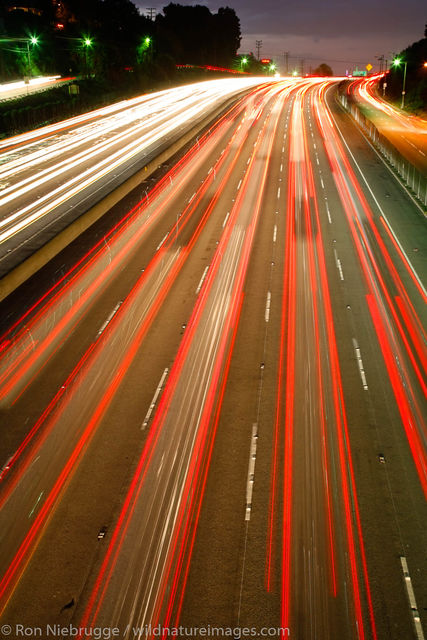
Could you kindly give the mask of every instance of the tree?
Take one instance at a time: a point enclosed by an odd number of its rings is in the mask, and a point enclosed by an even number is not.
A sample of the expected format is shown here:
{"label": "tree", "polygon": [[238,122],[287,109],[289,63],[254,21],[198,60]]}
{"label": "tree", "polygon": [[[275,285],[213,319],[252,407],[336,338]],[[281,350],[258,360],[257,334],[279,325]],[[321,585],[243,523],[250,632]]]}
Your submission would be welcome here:
{"label": "tree", "polygon": [[213,57],[213,64],[221,66],[229,67],[231,62],[235,57],[240,46],[241,38],[240,22],[234,10],[228,7],[219,8],[217,14],[213,15],[214,44]]}
{"label": "tree", "polygon": [[227,7],[219,9],[217,14],[212,14],[208,8],[201,5],[187,6],[171,3],[163,9],[163,15],[159,14],[156,17],[156,32],[160,50],[169,55],[178,63],[198,65],[207,65],[230,66],[240,45],[241,36],[239,19],[233,9]]}
{"label": "tree", "polygon": [[318,76],[323,76],[321,77],[328,76],[332,76],[334,75],[333,71],[329,65],[325,63],[321,63],[313,72],[313,75]]}

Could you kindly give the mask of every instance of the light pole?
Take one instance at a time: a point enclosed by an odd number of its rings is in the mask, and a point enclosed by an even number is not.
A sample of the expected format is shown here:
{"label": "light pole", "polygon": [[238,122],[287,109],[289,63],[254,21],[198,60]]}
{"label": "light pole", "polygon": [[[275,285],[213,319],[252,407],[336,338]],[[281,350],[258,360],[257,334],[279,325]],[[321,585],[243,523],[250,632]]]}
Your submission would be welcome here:
{"label": "light pole", "polygon": [[143,39],[139,49],[141,57],[141,61],[147,61],[151,62],[152,60],[152,38],[149,36],[145,36]]}
{"label": "light pole", "polygon": [[31,73],[32,69],[31,65],[31,61],[30,44],[35,45],[38,43],[38,38],[34,36],[31,36],[30,38],[26,40],[27,54],[28,74],[29,78],[33,74]]}
{"label": "light pole", "polygon": [[86,78],[90,77],[89,76],[88,59],[88,50],[92,45],[92,41],[89,37],[85,37],[83,40],[83,44],[85,48],[85,62],[86,74]]}
{"label": "light pole", "polygon": [[401,109],[405,108],[404,107],[405,97],[406,75],[407,69],[407,61],[403,61],[400,58],[395,58],[392,63],[394,67],[400,67],[400,64],[403,62],[404,66],[404,72],[403,79],[402,92]]}

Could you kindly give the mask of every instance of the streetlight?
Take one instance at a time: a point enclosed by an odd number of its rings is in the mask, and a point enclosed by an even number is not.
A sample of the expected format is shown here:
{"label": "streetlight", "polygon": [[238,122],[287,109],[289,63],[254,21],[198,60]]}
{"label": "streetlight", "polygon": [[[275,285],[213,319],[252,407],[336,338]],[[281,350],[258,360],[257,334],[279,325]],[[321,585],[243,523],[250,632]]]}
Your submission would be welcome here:
{"label": "streetlight", "polygon": [[241,71],[248,63],[248,58],[245,56],[240,59],[240,65]]}
{"label": "streetlight", "polygon": [[31,63],[30,44],[35,45],[38,43],[38,38],[35,36],[31,36],[30,38],[26,40],[27,54],[28,71],[28,75],[30,78],[32,68]]}
{"label": "streetlight", "polygon": [[402,94],[401,109],[404,109],[405,93],[406,77],[407,65],[407,61],[403,61],[400,58],[395,58],[392,62],[393,66],[397,67],[398,68],[402,62],[403,62],[404,66],[403,84],[402,87]]}
{"label": "streetlight", "polygon": [[142,40],[141,44],[139,48],[139,56],[140,54],[142,60],[150,60],[151,62],[152,56],[152,38],[149,36],[145,36]]}
{"label": "streetlight", "polygon": [[92,45],[92,39],[88,37],[84,37],[83,40],[83,45],[85,49],[85,60],[86,74],[86,78],[90,77],[89,76],[88,59],[88,51],[89,49]]}
{"label": "streetlight", "polygon": [[276,68],[276,64],[275,63],[271,63],[269,67],[269,70],[272,72],[274,72]]}

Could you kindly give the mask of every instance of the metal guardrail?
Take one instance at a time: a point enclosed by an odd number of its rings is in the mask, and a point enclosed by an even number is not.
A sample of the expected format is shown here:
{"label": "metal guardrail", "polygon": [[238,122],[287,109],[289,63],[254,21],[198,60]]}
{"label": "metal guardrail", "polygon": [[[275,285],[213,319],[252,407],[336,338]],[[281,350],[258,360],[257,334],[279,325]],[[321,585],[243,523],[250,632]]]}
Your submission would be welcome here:
{"label": "metal guardrail", "polygon": [[349,112],[354,119],[376,148],[386,160],[389,165],[402,180],[421,204],[427,207],[427,176],[419,170],[406,158],[397,149],[360,110],[355,102],[350,100],[346,94],[339,93],[339,102],[347,112]]}

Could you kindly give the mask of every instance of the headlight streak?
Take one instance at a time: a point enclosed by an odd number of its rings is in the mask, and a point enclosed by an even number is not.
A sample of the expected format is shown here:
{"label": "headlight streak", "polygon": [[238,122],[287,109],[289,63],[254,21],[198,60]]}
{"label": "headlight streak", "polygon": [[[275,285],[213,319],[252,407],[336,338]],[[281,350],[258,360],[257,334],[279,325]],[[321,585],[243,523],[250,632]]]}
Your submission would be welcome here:
{"label": "headlight streak", "polygon": [[[47,420],[41,439],[37,444],[38,450],[48,437],[54,426],[57,432],[60,422],[64,430],[66,423],[66,413],[71,411],[74,397],[80,405],[79,421],[84,421],[82,398],[79,399],[79,389],[90,388],[92,393],[94,384],[104,391],[94,414],[87,418],[88,422],[81,425],[79,439],[51,491],[45,491],[45,501],[38,506],[39,511],[36,515],[29,531],[0,583],[0,598],[3,602],[8,599],[17,580],[24,569],[27,557],[42,533],[45,522],[79,461],[116,392],[134,357],[140,344],[170,288],[202,230],[207,217],[205,214],[196,230],[190,243],[182,250],[167,250],[164,246],[156,255],[97,341],[89,349],[68,380],[66,386],[67,396],[60,390],[54,401],[63,400],[59,405],[52,401],[48,412],[44,413],[38,427]],[[117,362],[118,370],[114,373],[113,359],[110,358],[109,367],[105,369],[110,381],[107,386],[97,374],[91,385],[85,379],[99,368],[99,359],[107,357],[104,352],[125,320],[132,323],[135,317],[139,317],[139,326],[124,334],[129,345],[128,350],[119,350],[123,361]],[[190,204],[193,210],[215,176],[213,172],[200,188],[200,195]],[[128,310],[141,299],[145,302],[146,314],[139,312],[135,315]],[[25,470],[14,479],[13,486],[17,488],[21,485]],[[221,165],[225,163],[228,154],[222,154],[218,162],[217,171]],[[10,490],[3,497],[3,510],[12,494]],[[152,280],[153,294],[147,295],[146,290]],[[27,452],[29,461],[29,455],[35,456],[36,450],[34,446]],[[111,343],[111,349],[118,342],[117,338]],[[164,264],[165,256],[169,256],[168,261]],[[231,152],[232,143],[227,146]],[[162,273],[160,280],[156,273]],[[232,155],[232,165],[236,161]],[[248,120],[247,130],[251,127]],[[58,433],[53,435],[58,440]],[[232,171],[229,167],[227,175]],[[31,439],[26,445],[31,445]]]}
{"label": "headlight streak", "polygon": [[[0,243],[9,239],[50,212],[56,207],[90,187],[99,179],[108,177],[116,170],[169,134],[176,131],[204,113],[206,109],[245,88],[261,84],[261,79],[250,78],[232,82],[226,81],[213,81],[209,83],[201,83],[202,87],[197,86],[180,88],[167,93],[167,101],[160,111],[169,110],[159,116],[154,116],[158,121],[158,129],[153,131],[113,152],[106,159],[94,162],[95,152],[86,150],[85,160],[92,162],[92,167],[65,181],[61,186],[57,186],[15,212],[10,214],[0,223],[0,227],[5,229],[0,236]],[[34,188],[40,189],[41,185],[49,186],[47,179],[48,175],[53,179],[60,176],[65,168],[61,165],[46,175],[42,174],[38,179],[34,177],[15,192],[0,198],[0,203],[9,204],[12,197],[22,197]],[[78,158],[68,161],[67,170],[78,171],[82,159]],[[107,150],[115,140],[102,143],[96,151]],[[159,100],[152,98],[153,108],[159,110]],[[122,111],[117,118],[120,127],[124,116]],[[95,127],[93,136],[98,136],[98,127]],[[132,125],[144,129],[144,122],[139,125]],[[130,131],[128,136],[135,136],[135,132]],[[122,132],[120,137],[125,138],[126,134]],[[136,116],[134,112],[130,121]],[[49,158],[48,149],[45,156]],[[10,191],[14,188],[6,186]]]}
{"label": "headlight streak", "polygon": [[[180,180],[188,179],[184,172],[191,161],[193,170],[202,160],[201,145],[215,144],[214,135],[219,136],[223,129],[230,126],[232,113],[238,106],[225,115],[210,132],[199,140],[174,169],[173,168],[153,190],[148,199],[138,204],[129,215],[125,226],[118,233],[116,228],[104,239],[97,244],[99,250],[71,280],[62,291],[49,301],[47,308],[41,310],[29,323],[27,319],[23,334],[15,336],[12,343],[10,339],[10,333],[2,337],[1,342],[10,341],[3,352],[1,360],[3,370],[0,376],[0,400],[16,401],[18,389],[22,394],[24,380],[32,369],[35,376],[34,366],[45,366],[54,345],[56,350],[65,338],[65,331],[70,332],[70,323],[80,321],[107,283],[119,269],[131,250],[135,250],[138,242],[145,234],[146,230],[156,222],[181,186]],[[47,317],[47,310],[55,319],[55,325],[51,330]],[[73,302],[72,290],[79,290],[79,299]],[[132,217],[139,222],[137,228],[131,227]],[[174,240],[176,224],[168,235]],[[98,269],[101,258],[106,262],[103,269]],[[64,300],[69,310],[62,311]],[[192,160],[193,154],[197,154],[196,161]],[[216,170],[222,165],[223,157]],[[100,272],[96,277],[95,268]],[[20,365],[25,357],[25,364]],[[178,224],[182,226],[182,218]],[[209,145],[204,154],[208,153]],[[27,358],[29,349],[31,353]],[[163,201],[158,199],[163,196]]]}

